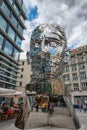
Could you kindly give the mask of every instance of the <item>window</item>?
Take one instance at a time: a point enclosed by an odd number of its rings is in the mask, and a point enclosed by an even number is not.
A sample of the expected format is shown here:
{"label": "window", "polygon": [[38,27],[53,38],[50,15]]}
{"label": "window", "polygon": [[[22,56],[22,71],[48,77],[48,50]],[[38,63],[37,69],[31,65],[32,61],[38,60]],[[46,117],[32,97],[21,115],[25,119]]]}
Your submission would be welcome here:
{"label": "window", "polygon": [[20,52],[15,48],[14,51],[13,58],[18,61]]}
{"label": "window", "polygon": [[81,83],[82,90],[87,90],[87,82],[82,82],[84,83]]}
{"label": "window", "polygon": [[22,65],[24,65],[24,61],[23,60]]}
{"label": "window", "polygon": [[1,49],[4,37],[0,34],[0,49]]}
{"label": "window", "polygon": [[8,5],[3,2],[2,7],[3,11],[9,16],[10,14],[10,8],[7,6]]}
{"label": "window", "polygon": [[10,73],[10,77],[14,78],[14,80],[16,80],[16,76],[15,76],[11,74]]}
{"label": "window", "polygon": [[16,81],[15,81],[11,79],[10,78],[10,82],[14,84],[16,84]]}
{"label": "window", "polygon": [[69,66],[65,66],[65,72],[69,72]]}
{"label": "window", "polygon": [[22,82],[20,82],[20,86],[22,86]]}
{"label": "window", "polygon": [[84,72],[80,72],[80,79],[86,79],[86,73]]}
{"label": "window", "polygon": [[75,63],[73,66],[72,64],[72,71],[73,71],[77,70],[76,65]]}
{"label": "window", "polygon": [[19,15],[20,11],[18,8],[18,7],[15,3],[14,8],[15,10],[18,15]]}
{"label": "window", "polygon": [[72,76],[73,76],[73,80],[78,80],[77,73],[73,73]]}
{"label": "window", "polygon": [[78,55],[78,61],[82,61],[83,59],[83,55],[81,54],[82,55]]}
{"label": "window", "polygon": [[25,64],[24,63],[26,62],[22,61],[20,63],[21,66]]}
{"label": "window", "polygon": [[75,57],[71,57],[71,62],[74,63],[76,62],[76,58]]}
{"label": "window", "polygon": [[70,79],[70,75],[68,74],[63,76],[64,77],[64,81],[69,81]]}
{"label": "window", "polygon": [[12,28],[12,27],[9,26],[8,34],[13,41],[14,41],[15,36],[15,32]]}
{"label": "window", "polygon": [[7,22],[1,14],[0,15],[0,28],[4,30],[5,31],[6,31],[7,23]]}
{"label": "window", "polygon": [[21,47],[22,41],[20,37],[18,35],[16,38],[16,42],[19,47]]}
{"label": "window", "polygon": [[21,13],[20,18],[24,24],[24,19]]}
{"label": "window", "polygon": [[23,10],[26,14],[26,8],[23,2],[22,7]]}
{"label": "window", "polygon": [[6,44],[4,50],[5,53],[11,56],[13,47],[9,41],[6,41]]}
{"label": "window", "polygon": [[81,83],[82,88],[83,87],[87,87],[87,82],[83,82],[85,83]]}
{"label": "window", "polygon": [[78,104],[81,103],[81,96],[74,96],[74,104]]}
{"label": "window", "polygon": [[21,72],[25,71],[24,70],[24,68],[21,68]]}
{"label": "window", "polygon": [[79,63],[79,69],[84,69],[85,67],[84,63]]}
{"label": "window", "polygon": [[19,4],[21,5],[22,4],[22,0],[18,0]]}
{"label": "window", "polygon": [[17,20],[15,16],[13,14],[12,16],[12,22],[13,22],[16,27],[17,25]]}
{"label": "window", "polygon": [[23,34],[23,29],[21,25],[19,23],[18,28],[21,34]]}
{"label": "window", "polygon": [[77,84],[73,84],[74,90],[75,91],[79,91],[79,85],[76,83]]}
{"label": "window", "polygon": [[12,4],[14,1],[15,0],[10,0],[8,1]]}
{"label": "window", "polygon": [[23,78],[23,75],[20,75],[20,78]]}
{"label": "window", "polygon": [[3,76],[0,75],[0,80],[3,80]]}

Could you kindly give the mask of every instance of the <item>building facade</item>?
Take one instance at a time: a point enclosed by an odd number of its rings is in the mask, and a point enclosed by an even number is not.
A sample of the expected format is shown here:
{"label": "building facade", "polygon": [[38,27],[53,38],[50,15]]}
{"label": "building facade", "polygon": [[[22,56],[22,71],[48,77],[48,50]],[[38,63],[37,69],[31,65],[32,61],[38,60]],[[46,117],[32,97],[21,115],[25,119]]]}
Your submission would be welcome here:
{"label": "building facade", "polygon": [[63,75],[64,81],[69,91],[71,91],[73,105],[74,104],[82,103],[87,101],[87,45],[85,46],[83,46],[75,49],[70,52],[70,58],[68,62],[65,67],[65,69]]}
{"label": "building facade", "polygon": [[31,65],[27,63],[27,59],[21,59],[19,62],[19,67],[20,73],[18,73],[17,78],[17,82],[18,80],[17,85],[18,87],[17,88],[18,90],[25,91],[26,85],[30,83],[31,77]]}
{"label": "building facade", "polygon": [[22,40],[24,40],[23,34],[23,30],[26,29],[24,23],[24,22],[27,18],[25,14],[26,9],[24,5],[23,0],[0,0],[0,87],[15,89],[17,80],[16,82],[18,71],[18,64],[20,52],[24,51],[21,48]]}

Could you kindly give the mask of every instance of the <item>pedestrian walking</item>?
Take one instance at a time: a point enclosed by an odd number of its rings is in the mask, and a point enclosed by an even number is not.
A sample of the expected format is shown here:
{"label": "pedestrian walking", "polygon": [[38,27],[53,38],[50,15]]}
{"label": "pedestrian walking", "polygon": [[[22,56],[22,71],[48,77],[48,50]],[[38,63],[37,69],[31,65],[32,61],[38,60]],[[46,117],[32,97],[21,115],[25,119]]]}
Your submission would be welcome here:
{"label": "pedestrian walking", "polygon": [[35,105],[36,111],[37,112],[38,112],[39,106],[38,101]]}
{"label": "pedestrian walking", "polygon": [[54,111],[54,104],[55,103],[51,102],[49,104],[49,112],[51,115]]}
{"label": "pedestrian walking", "polygon": [[33,109],[35,106],[36,102],[34,100],[31,104],[31,111],[33,111]]}
{"label": "pedestrian walking", "polygon": [[81,102],[79,105],[79,109],[81,113],[82,106]]}
{"label": "pedestrian walking", "polygon": [[85,103],[83,103],[83,111],[86,112],[87,107]]}

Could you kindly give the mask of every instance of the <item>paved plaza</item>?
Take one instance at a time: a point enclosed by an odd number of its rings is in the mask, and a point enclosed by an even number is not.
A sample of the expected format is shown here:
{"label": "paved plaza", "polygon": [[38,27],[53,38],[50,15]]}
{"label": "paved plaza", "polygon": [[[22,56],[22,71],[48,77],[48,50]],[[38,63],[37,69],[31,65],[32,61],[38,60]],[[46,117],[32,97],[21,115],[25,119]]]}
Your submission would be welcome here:
{"label": "paved plaza", "polygon": [[[30,115],[30,119],[29,117],[30,122],[28,123],[26,128],[24,129],[27,130],[63,130],[63,129],[54,127],[49,127],[43,126],[43,128],[39,127],[41,128],[32,128],[34,127],[33,124],[35,125],[39,122],[44,123],[44,122],[48,122],[47,118],[48,120],[47,116],[48,118],[48,114],[46,113],[36,112],[32,112]],[[87,130],[87,111],[85,114],[82,110],[81,112],[78,110],[76,110],[76,113],[81,123],[81,129],[79,130]],[[14,125],[15,120],[13,119],[11,120],[0,122],[0,130],[19,130],[21,129],[17,129]],[[42,116],[43,114],[43,120],[40,120],[40,119]],[[30,127],[33,129],[28,128]],[[71,130],[69,128],[68,130]],[[68,129],[64,129],[65,130],[66,130]],[[32,120],[33,118],[33,122]]]}

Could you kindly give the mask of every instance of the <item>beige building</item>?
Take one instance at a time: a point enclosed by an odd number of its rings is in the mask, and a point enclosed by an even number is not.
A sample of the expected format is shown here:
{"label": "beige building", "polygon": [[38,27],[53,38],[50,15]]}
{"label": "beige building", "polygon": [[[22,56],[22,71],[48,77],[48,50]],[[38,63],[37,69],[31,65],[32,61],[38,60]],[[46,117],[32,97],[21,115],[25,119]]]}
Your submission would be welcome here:
{"label": "beige building", "polygon": [[31,65],[27,63],[27,59],[21,59],[19,63],[19,68],[20,72],[18,74],[17,82],[18,80],[17,85],[18,86],[20,86],[16,88],[21,91],[25,91],[26,84],[29,84],[30,82],[31,77],[30,79],[31,71]]}
{"label": "beige building", "polygon": [[71,92],[73,105],[74,104],[82,103],[87,101],[87,44],[86,46],[80,47],[75,49],[70,52],[70,59],[69,59],[67,64],[66,64],[63,76],[65,83],[68,88],[68,90],[72,91]]}

